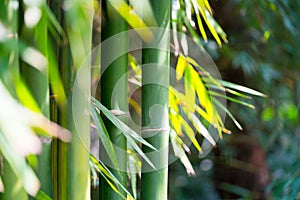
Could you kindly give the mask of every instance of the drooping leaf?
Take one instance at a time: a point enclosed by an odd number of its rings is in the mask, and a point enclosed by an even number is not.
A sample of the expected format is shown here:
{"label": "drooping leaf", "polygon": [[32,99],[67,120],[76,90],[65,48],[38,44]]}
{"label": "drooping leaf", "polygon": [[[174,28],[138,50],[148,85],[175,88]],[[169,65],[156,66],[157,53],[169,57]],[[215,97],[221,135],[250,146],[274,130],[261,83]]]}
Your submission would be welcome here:
{"label": "drooping leaf", "polygon": [[225,111],[227,115],[231,118],[235,125],[241,130],[243,130],[242,126],[241,126],[231,113],[225,106],[220,103],[217,99],[213,98],[212,97],[213,102],[223,110]]}
{"label": "drooping leaf", "polygon": [[201,122],[198,118],[194,113],[190,113],[190,117],[193,124],[197,131],[205,137],[203,138],[206,138],[214,147],[216,144],[216,142],[215,141],[210,134],[206,128]]}
{"label": "drooping leaf", "polygon": [[100,139],[106,152],[109,156],[115,169],[119,169],[119,167],[117,159],[112,142],[111,141],[108,133],[105,127],[104,123],[101,118],[96,112],[95,108],[92,106],[90,106],[90,110],[91,112],[92,118],[96,126],[96,129]]}
{"label": "drooping leaf", "polygon": [[138,154],[154,169],[156,169],[152,162],[149,159],[143,152],[139,146],[138,146],[134,140],[135,140],[154,150],[156,150],[153,146],[146,141],[139,135],[134,131],[127,126],[127,125],[112,114],[111,115],[110,111],[106,108],[98,101],[93,97],[91,97],[91,99],[95,106],[102,111],[105,116],[123,133],[127,140],[127,141]]}
{"label": "drooping leaf", "polygon": [[173,130],[171,130],[170,134],[172,146],[174,151],[175,155],[176,156],[180,158],[180,160],[186,169],[187,173],[190,175],[195,175],[195,172],[192,165],[191,164],[186,154],[185,153],[181,143],[179,142],[178,141],[178,137],[175,131]]}
{"label": "drooping leaf", "polygon": [[124,187],[121,183],[113,174],[101,161],[102,160],[97,160],[94,156],[90,154],[90,159],[92,163],[95,167],[97,170],[107,182],[116,193],[120,195],[123,199],[125,199],[127,198],[123,196],[119,190],[120,189],[121,189],[126,192],[128,196],[132,197],[131,193]]}

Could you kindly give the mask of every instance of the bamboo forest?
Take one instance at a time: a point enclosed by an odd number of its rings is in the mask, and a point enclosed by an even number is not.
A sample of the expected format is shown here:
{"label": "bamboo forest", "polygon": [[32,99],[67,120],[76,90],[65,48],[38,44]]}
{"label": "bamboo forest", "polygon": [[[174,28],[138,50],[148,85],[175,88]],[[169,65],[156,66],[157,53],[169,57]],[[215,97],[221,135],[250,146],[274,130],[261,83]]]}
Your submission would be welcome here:
{"label": "bamboo forest", "polygon": [[285,200],[300,199],[300,0],[260,0],[256,1],[240,0],[0,0],[0,199],[7,200],[172,200],[205,200],[238,199],[252,200],[275,199]]}

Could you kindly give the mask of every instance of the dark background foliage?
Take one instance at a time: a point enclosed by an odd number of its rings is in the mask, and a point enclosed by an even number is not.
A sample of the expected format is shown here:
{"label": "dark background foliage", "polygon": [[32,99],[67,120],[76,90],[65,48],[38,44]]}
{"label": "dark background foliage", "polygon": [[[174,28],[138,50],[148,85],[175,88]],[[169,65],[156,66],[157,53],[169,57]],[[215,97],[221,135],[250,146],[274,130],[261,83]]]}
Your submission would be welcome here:
{"label": "dark background foliage", "polygon": [[[299,114],[300,92],[300,31],[300,2],[291,0],[285,1],[270,0],[264,1],[226,0],[224,1],[210,1],[215,17],[228,36],[229,43],[218,48],[214,41],[209,41],[205,45],[206,49],[214,59],[224,80],[255,88],[268,96],[267,98],[254,98],[255,110],[249,109],[233,104],[228,104],[229,108],[243,126],[244,130],[240,131],[228,120],[227,124],[233,132],[233,136],[225,136],[224,140],[218,142],[218,147],[204,159],[191,158],[197,172],[197,176],[187,178],[180,176],[175,176],[171,182],[176,189],[170,188],[170,199],[201,199],[232,198],[240,197],[254,199],[264,198],[283,199],[295,199],[300,198],[300,180],[299,176],[300,158],[299,144],[300,133]],[[180,174],[183,170],[181,165],[173,164],[171,173]],[[255,173],[247,173],[244,164],[249,164],[258,169]]]}

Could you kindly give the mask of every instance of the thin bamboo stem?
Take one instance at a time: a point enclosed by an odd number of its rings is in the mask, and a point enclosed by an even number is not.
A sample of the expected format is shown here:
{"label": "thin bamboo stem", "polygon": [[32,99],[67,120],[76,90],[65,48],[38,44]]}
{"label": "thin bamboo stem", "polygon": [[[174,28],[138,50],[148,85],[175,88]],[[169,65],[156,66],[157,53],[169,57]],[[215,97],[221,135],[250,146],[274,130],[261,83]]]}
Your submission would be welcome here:
{"label": "thin bamboo stem", "polygon": [[[118,109],[126,112],[127,108],[127,75],[126,75],[128,68],[128,55],[124,54],[114,61],[104,72],[101,77],[101,103],[109,109]],[[126,188],[127,184],[127,175],[125,171],[123,171],[127,169],[127,155],[126,151],[127,147],[127,143],[126,139],[122,133],[113,125],[106,119],[104,119],[105,125],[107,129],[113,144],[122,149],[123,149],[123,153],[119,154],[118,157],[119,167],[122,171],[110,168],[114,175],[119,178],[120,181]],[[109,2],[102,0],[102,6],[104,13],[104,18],[101,34],[101,40],[103,41],[114,35],[127,30],[128,26],[124,19],[113,9]],[[100,179],[100,199],[105,200],[112,199],[116,200],[120,200],[123,198],[114,191],[111,188],[108,184],[105,179]],[[105,60],[105,55],[106,55],[115,48],[121,48],[128,49],[128,37],[124,36],[125,37],[119,38],[119,45],[110,49],[101,49],[101,61]],[[118,81],[122,81],[117,84],[122,86],[118,89],[118,100],[112,100],[112,94]],[[123,190],[119,190],[124,197],[126,194]],[[103,154],[103,149],[100,149],[100,155]]]}
{"label": "thin bamboo stem", "polygon": [[151,136],[148,135],[145,139],[159,151],[154,153],[150,148],[143,146],[143,151],[147,153],[152,162],[159,170],[150,169],[147,163],[143,161],[141,184],[141,199],[146,200],[167,200],[168,172],[168,144],[169,140],[168,127],[168,96],[169,74],[169,38],[168,31],[170,20],[170,1],[168,0],[162,1],[150,0],[150,3],[159,28],[163,28],[161,30],[155,31],[155,40],[149,43],[150,45],[156,44],[157,48],[146,48],[149,44],[145,43],[142,52],[142,61],[143,65],[142,72],[142,126],[151,129],[158,129],[162,131],[153,131]]}

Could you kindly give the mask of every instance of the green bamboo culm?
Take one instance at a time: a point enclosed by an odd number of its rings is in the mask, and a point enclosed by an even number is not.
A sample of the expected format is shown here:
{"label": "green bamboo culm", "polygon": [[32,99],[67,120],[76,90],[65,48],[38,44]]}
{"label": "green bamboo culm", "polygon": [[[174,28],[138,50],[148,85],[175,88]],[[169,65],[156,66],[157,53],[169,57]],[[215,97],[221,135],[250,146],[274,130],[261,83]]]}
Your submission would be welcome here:
{"label": "green bamboo culm", "polygon": [[[170,60],[169,55],[169,37],[170,9],[170,0],[159,1],[155,0],[149,0],[157,23],[160,30],[154,31],[154,40],[149,43],[144,43],[142,54],[142,62],[143,64],[142,73],[142,134],[145,139],[159,151],[154,151],[147,147],[143,146],[143,150],[158,170],[152,168],[145,162],[143,162],[141,182],[141,199],[146,200],[166,200],[168,191],[168,143],[169,139],[168,122],[168,96],[169,74],[169,64]],[[152,48],[148,48],[149,45]]]}
{"label": "green bamboo culm", "polygon": [[65,23],[69,46],[69,52],[62,56],[63,58],[70,57],[72,58],[70,70],[72,71],[65,74],[70,78],[66,86],[67,100],[68,98],[67,108],[68,118],[67,122],[70,123],[70,129],[72,133],[72,140],[68,146],[67,180],[67,199],[78,200],[89,200],[91,195],[90,190],[90,167],[89,163],[90,141],[90,120],[89,109],[90,103],[89,98],[91,94],[90,89],[91,77],[91,61],[88,56],[91,51],[92,45],[92,24],[94,11],[93,4],[93,0],[65,0],[65,4],[72,5],[65,12]]}
{"label": "green bamboo culm", "polygon": [[[91,50],[91,45],[93,9],[93,1],[81,0],[67,1],[69,0],[54,0],[49,2],[51,8],[61,25],[65,34],[63,39],[60,43],[54,42],[53,49],[55,50],[53,56],[58,58],[55,62],[59,69],[59,75],[61,78],[66,97],[66,102],[58,102],[57,106],[52,106],[51,113],[54,120],[71,131],[72,135],[72,140],[69,144],[56,140],[52,144],[53,169],[53,193],[54,199],[68,199],[77,200],[90,199],[90,179],[89,158],[90,128],[89,113],[86,111],[89,110],[90,82],[90,67],[89,59],[86,59]],[[55,94],[55,99],[64,94]],[[71,5],[64,9],[62,5]]]}
{"label": "green bamboo culm", "polygon": [[[126,75],[128,68],[128,54],[123,54],[111,63],[103,73],[101,77],[101,103],[109,109],[115,109],[127,112],[128,108],[127,103],[128,103],[127,96],[127,75]],[[127,169],[127,155],[126,151],[127,147],[127,141],[123,134],[111,123],[107,119],[103,119],[112,142],[115,146],[124,150],[117,154],[119,169],[109,168],[125,188],[127,185],[127,175],[125,170]],[[128,30],[128,26],[125,21],[112,6],[109,0],[102,0],[102,6],[104,18],[102,23],[101,40],[103,41],[118,33]],[[119,200],[123,199],[120,195],[113,191],[105,179],[101,178],[100,181],[100,194],[99,196],[101,200],[106,200],[110,199]],[[121,48],[127,51],[128,47],[128,38],[126,34],[122,34],[122,37],[118,37],[118,46],[115,48]],[[114,51],[114,47],[109,49],[101,49],[101,62],[105,64],[105,59],[110,52]],[[119,97],[116,99],[112,99],[112,93],[113,93],[117,83],[118,83],[117,93]],[[126,197],[126,193],[121,189],[119,189],[122,195]],[[103,156],[103,149],[100,149],[100,155]],[[125,119],[119,118],[124,121]],[[103,64],[102,66],[101,65],[103,71]]]}
{"label": "green bamboo culm", "polygon": [[[67,171],[66,165],[67,161],[67,144],[58,140],[59,139],[53,139],[51,146],[52,170],[52,177],[53,199],[66,199]],[[56,100],[56,95],[58,94],[53,94],[51,99],[51,103],[50,116],[51,120],[66,128],[70,128],[70,125],[67,125],[66,120],[67,119],[66,114],[66,105],[60,105],[60,108]],[[60,47],[59,43],[52,37],[53,56],[55,57],[54,61],[57,66],[67,66],[69,65],[64,65],[66,60],[70,60],[69,56],[64,58],[62,55],[66,48],[67,47]],[[62,26],[63,22],[63,15],[62,8],[63,0],[53,0],[49,2],[50,8],[58,21]],[[69,69],[66,67],[60,72],[62,76],[63,72],[68,73]],[[64,79],[64,88],[66,84],[67,86],[67,81],[68,80]]]}

